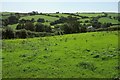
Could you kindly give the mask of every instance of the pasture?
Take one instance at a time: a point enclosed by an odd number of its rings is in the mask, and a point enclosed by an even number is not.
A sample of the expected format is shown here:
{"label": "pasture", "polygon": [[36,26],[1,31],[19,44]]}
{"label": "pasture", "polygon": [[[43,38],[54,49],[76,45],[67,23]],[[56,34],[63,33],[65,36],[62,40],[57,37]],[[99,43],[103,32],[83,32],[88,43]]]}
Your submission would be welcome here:
{"label": "pasture", "polygon": [[34,20],[37,21],[39,17],[40,18],[45,18],[43,19],[47,20],[51,22],[59,19],[59,18],[49,16],[43,15],[32,15],[34,16],[29,16],[21,17],[20,20],[23,19],[24,19],[28,20],[26,19],[31,20],[32,18],[36,19]]}
{"label": "pasture", "polygon": [[108,32],[104,31],[106,32],[93,32],[87,33],[71,34],[59,36],[43,37],[35,38],[6,40],[2,40],[2,56],[3,64],[2,62],[3,70],[3,78],[114,78],[118,76],[118,67],[119,69],[118,62],[118,32],[116,31],[112,32]]}
{"label": "pasture", "polygon": [[104,18],[100,18],[98,21],[102,23],[107,23],[118,24],[118,20],[107,18],[109,17],[103,17]]}
{"label": "pasture", "polygon": [[80,16],[84,16],[91,17],[95,17],[105,15],[102,13],[79,13]]}

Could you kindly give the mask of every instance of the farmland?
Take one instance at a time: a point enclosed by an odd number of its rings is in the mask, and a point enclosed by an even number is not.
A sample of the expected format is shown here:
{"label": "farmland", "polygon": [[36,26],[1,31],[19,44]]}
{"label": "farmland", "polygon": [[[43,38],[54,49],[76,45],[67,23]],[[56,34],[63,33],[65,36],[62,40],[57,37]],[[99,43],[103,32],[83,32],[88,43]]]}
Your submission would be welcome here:
{"label": "farmland", "polygon": [[113,24],[117,24],[118,22],[118,20],[110,19],[106,17],[102,18],[101,19],[100,17],[99,22],[104,23],[108,23],[112,22]]}
{"label": "farmland", "polygon": [[91,17],[95,17],[100,16],[105,14],[101,13],[79,13],[80,16],[86,16]]}
{"label": "farmland", "polygon": [[118,32],[116,31],[110,32],[104,31],[106,32],[90,32],[86,33],[70,34],[59,36],[43,37],[33,38],[4,40],[2,42],[2,47],[3,73],[3,78],[114,78],[118,76],[118,67],[119,69],[118,60]]}
{"label": "farmland", "polygon": [[118,53],[120,49],[118,47],[118,34],[117,30],[120,29],[120,27],[118,28],[119,16],[118,18],[117,13],[57,13],[42,13],[34,12],[35,11],[28,13],[14,13],[6,12],[0,13],[2,16],[0,20],[4,21],[3,22],[1,29],[2,33],[2,58],[3,63],[2,64],[3,73],[2,76],[4,78],[114,78],[118,77],[118,70],[120,67],[118,64]]}
{"label": "farmland", "polygon": [[[33,23],[36,24],[38,19],[41,18],[42,18],[46,21],[42,24],[46,25],[51,26],[50,23],[55,21],[61,18],[62,17],[66,17],[70,16],[70,14],[60,13],[59,14],[55,13],[44,13],[44,15],[41,14],[37,15],[25,15],[21,14],[21,18],[20,16],[19,20],[25,19],[26,20],[31,20],[33,17],[35,22]],[[77,16],[71,15],[74,17],[80,18],[77,20],[81,22],[79,23],[82,25],[84,25],[84,24],[89,26],[90,25],[91,25],[90,21],[94,18],[93,17],[103,16],[106,14],[102,13],[74,13],[72,14],[77,14]],[[118,24],[119,21],[113,17],[117,17],[119,15],[116,13],[106,13],[109,15],[106,17],[102,17],[98,19],[98,23],[99,22],[103,24],[105,23]],[[16,14],[12,12],[13,13],[7,12],[2,12],[4,13],[0,13],[0,14],[4,15],[1,17],[4,19],[8,18],[12,13],[12,15]],[[14,29],[16,28],[17,24],[13,24],[11,25],[7,25]],[[84,17],[85,16],[89,18],[82,18],[80,17]],[[111,17],[111,18],[108,17],[112,16]]]}
{"label": "farmland", "polygon": [[59,18],[53,17],[51,17],[43,15],[36,15],[32,16],[28,16],[20,18],[22,19],[26,19],[31,20],[33,17],[35,20],[36,22],[38,18],[44,18],[46,20],[50,21],[54,21],[58,19]]}

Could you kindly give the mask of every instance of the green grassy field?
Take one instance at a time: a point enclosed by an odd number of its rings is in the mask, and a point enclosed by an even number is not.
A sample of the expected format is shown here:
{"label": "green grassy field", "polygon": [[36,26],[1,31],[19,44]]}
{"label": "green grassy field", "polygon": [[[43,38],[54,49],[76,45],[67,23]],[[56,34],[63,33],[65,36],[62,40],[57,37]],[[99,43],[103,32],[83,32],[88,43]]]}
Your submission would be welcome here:
{"label": "green grassy field", "polygon": [[6,19],[12,14],[14,14],[14,12],[0,12],[0,19]]}
{"label": "green grassy field", "polygon": [[56,15],[60,17],[66,17],[70,15],[66,14],[59,13],[59,14],[54,13],[50,13],[50,15],[52,15],[56,16]]}
{"label": "green grassy field", "polygon": [[2,67],[3,65],[3,78],[110,78],[117,77],[118,75],[118,32],[90,32],[92,33],[88,33],[70,34],[61,36],[43,37],[35,38],[23,39],[7,40],[3,40],[2,43],[3,47],[2,48],[2,58],[3,62]]}
{"label": "green grassy field", "polygon": [[80,16],[86,16],[91,17],[95,17],[100,16],[105,14],[101,13],[79,13]]}
{"label": "green grassy field", "polygon": [[116,17],[120,14],[117,13],[109,13],[108,16]]}
{"label": "green grassy field", "polygon": [[27,16],[19,18],[21,19],[25,19],[32,20],[30,19],[34,18],[36,22],[39,18],[45,18],[43,19],[47,20],[51,22],[59,19],[59,18],[49,16],[43,15],[35,15],[31,16]]}
{"label": "green grassy field", "polygon": [[106,17],[102,18],[101,17],[98,21],[102,23],[107,23],[118,24],[118,20],[111,19]]}

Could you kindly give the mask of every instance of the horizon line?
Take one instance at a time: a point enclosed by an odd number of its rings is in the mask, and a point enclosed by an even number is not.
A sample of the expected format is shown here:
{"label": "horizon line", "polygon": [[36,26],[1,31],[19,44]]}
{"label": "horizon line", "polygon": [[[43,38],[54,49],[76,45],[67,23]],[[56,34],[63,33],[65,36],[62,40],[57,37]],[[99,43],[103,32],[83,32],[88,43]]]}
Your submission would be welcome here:
{"label": "horizon line", "polygon": [[[34,12],[43,13],[57,13],[55,12],[64,13],[104,13],[102,12],[109,13],[120,13],[119,11],[82,11],[70,12],[69,11],[67,12],[56,11],[54,12],[55,11],[51,12],[44,12],[40,11],[36,11]],[[27,12],[26,10],[26,12],[22,11],[0,11],[1,12],[7,12],[20,13],[29,13],[33,11],[31,11]]]}

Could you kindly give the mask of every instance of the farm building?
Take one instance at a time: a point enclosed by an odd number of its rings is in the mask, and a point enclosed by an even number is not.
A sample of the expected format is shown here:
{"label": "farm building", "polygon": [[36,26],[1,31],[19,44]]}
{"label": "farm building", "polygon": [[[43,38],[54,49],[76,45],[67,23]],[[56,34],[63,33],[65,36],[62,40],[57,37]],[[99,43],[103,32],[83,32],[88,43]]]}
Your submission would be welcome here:
{"label": "farm building", "polygon": [[88,26],[87,29],[87,31],[95,31],[95,28],[92,26]]}

